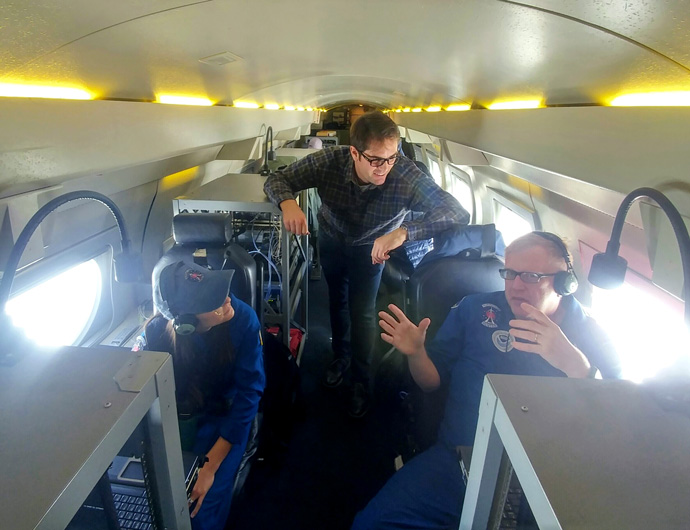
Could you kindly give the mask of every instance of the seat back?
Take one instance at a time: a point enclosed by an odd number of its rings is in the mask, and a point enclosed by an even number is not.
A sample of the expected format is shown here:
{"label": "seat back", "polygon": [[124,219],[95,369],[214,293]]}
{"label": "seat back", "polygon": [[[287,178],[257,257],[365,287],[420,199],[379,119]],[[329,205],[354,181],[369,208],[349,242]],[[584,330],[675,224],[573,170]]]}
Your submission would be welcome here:
{"label": "seat back", "polygon": [[165,253],[153,269],[157,270],[177,261],[182,261],[199,264],[215,270],[228,269],[235,270],[231,286],[231,293],[252,307],[257,311],[257,274],[255,261],[244,248],[237,244],[229,242],[230,229],[230,218],[225,214],[201,213],[182,213],[173,217],[173,237],[175,242],[172,248]]}
{"label": "seat back", "polygon": [[503,260],[495,252],[496,240],[502,241],[493,225],[476,225],[466,227],[462,232],[462,237],[466,239],[467,233],[476,231],[479,235],[477,241],[481,248],[453,248],[454,255],[440,255],[449,245],[441,245],[427,254],[411,276],[407,284],[408,314],[413,321],[418,322],[427,316],[432,320],[427,334],[427,340],[432,339],[445,319],[451,307],[465,296],[473,293],[498,291],[504,289],[504,282],[497,271],[503,266]]}
{"label": "seat back", "polygon": [[[504,247],[502,238],[493,225],[472,225],[456,231],[447,233],[434,239],[434,250],[425,255],[407,283],[408,316],[416,323],[426,317],[432,319],[427,334],[427,342],[433,338],[445,320],[452,306],[469,294],[504,290],[504,282],[497,271],[503,266],[502,256]],[[416,385],[411,384],[409,398],[412,417],[411,439],[415,450],[424,450],[436,442],[438,427],[443,416],[448,389],[444,387],[432,393],[421,392]]]}

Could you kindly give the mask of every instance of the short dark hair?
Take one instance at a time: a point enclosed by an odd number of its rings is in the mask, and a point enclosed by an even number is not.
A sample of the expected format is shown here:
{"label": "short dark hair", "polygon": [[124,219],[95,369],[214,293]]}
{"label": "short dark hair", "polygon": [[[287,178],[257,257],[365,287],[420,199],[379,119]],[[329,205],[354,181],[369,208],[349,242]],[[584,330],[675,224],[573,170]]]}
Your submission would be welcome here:
{"label": "short dark hair", "polygon": [[366,150],[372,141],[380,142],[389,139],[394,139],[398,142],[400,135],[397,124],[390,118],[380,111],[376,110],[364,114],[360,117],[351,125],[350,132],[350,144],[361,152]]}

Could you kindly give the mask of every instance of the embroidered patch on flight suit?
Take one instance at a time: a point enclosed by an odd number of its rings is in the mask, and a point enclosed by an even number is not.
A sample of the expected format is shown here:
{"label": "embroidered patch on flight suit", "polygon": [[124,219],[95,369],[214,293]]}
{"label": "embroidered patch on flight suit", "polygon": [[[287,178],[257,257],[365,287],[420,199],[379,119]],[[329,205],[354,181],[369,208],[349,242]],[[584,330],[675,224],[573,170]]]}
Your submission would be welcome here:
{"label": "embroidered patch on flight suit", "polygon": [[484,320],[480,323],[484,326],[490,328],[497,328],[496,320],[500,311],[500,310],[495,304],[486,303],[482,305]]}
{"label": "embroidered patch on flight suit", "polygon": [[492,335],[492,340],[494,345],[499,351],[504,352],[510,352],[513,348],[513,339],[509,332],[504,330],[496,330]]}

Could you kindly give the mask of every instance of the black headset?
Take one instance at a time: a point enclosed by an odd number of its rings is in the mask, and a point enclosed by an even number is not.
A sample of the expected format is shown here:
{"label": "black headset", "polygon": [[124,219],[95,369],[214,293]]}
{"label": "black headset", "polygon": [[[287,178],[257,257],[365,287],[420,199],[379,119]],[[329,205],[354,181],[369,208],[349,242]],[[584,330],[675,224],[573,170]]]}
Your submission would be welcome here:
{"label": "black headset", "polygon": [[555,292],[562,296],[567,296],[576,292],[579,283],[574,271],[567,248],[561,238],[554,234],[549,232],[539,231],[533,231],[532,233],[554,243],[559,248],[567,266],[567,271],[562,271],[555,274],[553,283]]}
{"label": "black headset", "polygon": [[173,328],[176,334],[183,336],[190,335],[194,333],[199,322],[197,317],[193,314],[182,314],[174,317],[173,322]]}

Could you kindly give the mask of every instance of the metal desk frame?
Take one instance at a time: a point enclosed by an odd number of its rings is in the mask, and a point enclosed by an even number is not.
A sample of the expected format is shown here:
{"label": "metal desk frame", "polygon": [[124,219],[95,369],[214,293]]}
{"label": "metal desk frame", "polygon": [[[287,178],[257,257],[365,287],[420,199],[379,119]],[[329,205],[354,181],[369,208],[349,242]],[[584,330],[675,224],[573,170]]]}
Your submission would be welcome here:
{"label": "metal desk frame", "polygon": [[165,352],[133,352],[111,347],[42,349],[26,346],[18,362],[11,366],[0,366],[0,467],[4,471],[0,486],[0,510],[3,528],[55,530],[66,526],[140,422],[146,417],[150,439],[152,463],[155,470],[153,485],[161,501],[160,512],[166,529],[191,530],[186,494],[175,399],[174,377],[171,357]]}
{"label": "metal desk frame", "polygon": [[629,381],[517,376],[491,374],[485,377],[468,484],[459,529],[486,529],[502,454],[505,449],[540,529],[582,528],[593,529],[610,529],[690,528],[690,510],[687,497],[690,490],[690,418],[683,414],[664,410],[650,391]]}

